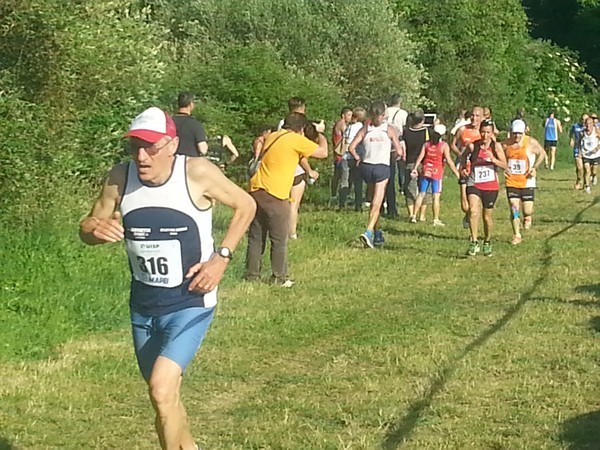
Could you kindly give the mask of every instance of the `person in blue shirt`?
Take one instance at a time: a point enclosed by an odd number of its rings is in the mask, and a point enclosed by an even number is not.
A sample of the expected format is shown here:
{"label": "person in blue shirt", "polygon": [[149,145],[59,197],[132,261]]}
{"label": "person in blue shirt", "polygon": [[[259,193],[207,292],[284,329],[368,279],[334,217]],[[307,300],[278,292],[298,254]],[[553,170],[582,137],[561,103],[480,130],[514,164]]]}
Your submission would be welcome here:
{"label": "person in blue shirt", "polygon": [[584,113],[581,117],[580,121],[572,126],[569,133],[570,139],[570,145],[573,150],[573,155],[576,167],[576,182],[574,187],[578,190],[582,189],[582,185],[581,183],[583,176],[583,163],[582,156],[580,150],[582,134],[584,130],[584,124],[589,115]]}
{"label": "person in blue shirt", "polygon": [[550,111],[548,116],[545,121],[544,126],[545,131],[544,140],[544,146],[548,154],[548,158],[545,164],[546,168],[550,167],[550,170],[554,170],[556,155],[557,144],[559,137],[563,130],[560,120],[556,119],[554,111]]}

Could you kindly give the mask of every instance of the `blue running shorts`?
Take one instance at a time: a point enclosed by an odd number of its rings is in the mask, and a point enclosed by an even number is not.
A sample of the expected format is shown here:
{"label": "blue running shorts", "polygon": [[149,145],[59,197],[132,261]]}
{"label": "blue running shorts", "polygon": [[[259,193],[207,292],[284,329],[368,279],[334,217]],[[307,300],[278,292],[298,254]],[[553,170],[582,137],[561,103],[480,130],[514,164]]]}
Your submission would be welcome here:
{"label": "blue running shorts", "polygon": [[139,368],[145,380],[149,380],[155,362],[158,356],[163,356],[177,363],[181,368],[183,374],[199,348],[212,320],[215,308],[193,307],[156,317],[143,315],[132,310],[131,315],[132,331],[134,346]]}

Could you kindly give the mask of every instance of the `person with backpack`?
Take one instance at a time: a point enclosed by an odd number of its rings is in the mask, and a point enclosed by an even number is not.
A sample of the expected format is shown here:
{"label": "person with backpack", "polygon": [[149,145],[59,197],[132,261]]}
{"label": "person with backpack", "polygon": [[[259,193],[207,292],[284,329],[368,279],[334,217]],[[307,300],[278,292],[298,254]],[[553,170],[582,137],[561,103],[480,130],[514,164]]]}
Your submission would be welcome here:
{"label": "person with backpack", "polygon": [[287,248],[291,215],[290,196],[297,166],[303,157],[326,158],[328,150],[327,139],[320,133],[316,136],[317,144],[303,135],[309,123],[304,114],[294,112],[287,116],[281,130],[272,133],[266,138],[261,160],[255,173],[250,180],[250,194],[257,203],[257,212],[249,228],[245,278],[250,281],[259,281],[263,255],[268,237],[271,243],[271,265],[272,271],[271,282],[282,287],[290,287],[295,283],[288,278]]}
{"label": "person with backpack", "polygon": [[333,167],[333,175],[331,181],[331,198],[330,202],[333,206],[337,202],[340,209],[344,208],[346,205],[342,203],[341,194],[338,198],[338,190],[341,189],[340,183],[343,177],[347,178],[349,170],[347,160],[348,157],[347,152],[349,142],[345,139],[346,131],[352,119],[352,110],[349,106],[341,109],[340,117],[335,123],[332,129]]}
{"label": "person with backpack", "polygon": [[483,251],[484,256],[492,256],[491,238],[493,229],[493,210],[498,196],[499,186],[497,168],[507,170],[507,163],[502,145],[494,140],[494,123],[490,121],[482,121],[479,130],[481,139],[469,144],[466,151],[461,155],[461,167],[462,174],[466,179],[466,192],[468,199],[469,209],[468,213],[470,234],[470,242],[467,254],[471,256],[477,255],[481,250],[478,237],[479,218],[483,215],[484,234]]}

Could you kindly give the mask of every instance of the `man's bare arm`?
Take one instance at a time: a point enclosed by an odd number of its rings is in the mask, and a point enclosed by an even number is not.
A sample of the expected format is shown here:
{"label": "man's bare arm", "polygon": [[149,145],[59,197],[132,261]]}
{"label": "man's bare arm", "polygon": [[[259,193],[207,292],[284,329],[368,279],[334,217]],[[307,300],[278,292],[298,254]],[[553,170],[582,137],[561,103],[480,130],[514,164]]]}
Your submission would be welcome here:
{"label": "man's bare arm", "polygon": [[79,236],[82,241],[89,245],[94,245],[118,242],[124,238],[124,230],[120,221],[120,214],[117,210],[125,185],[127,165],[121,164],[111,169],[104,184],[100,195],[94,204],[89,215],[80,222]]}
{"label": "man's bare arm", "polygon": [[319,132],[318,139],[318,143],[317,141],[318,146],[317,149],[309,156],[311,157],[319,159],[323,159],[327,157],[328,153],[328,145],[327,140],[323,134]]}
{"label": "man's bare arm", "polygon": [[464,125],[463,127],[460,127],[454,136],[450,144],[450,148],[453,153],[457,156],[461,156],[461,152],[457,145],[459,140],[462,139],[462,133],[464,129]]}
{"label": "man's bare arm", "polygon": [[202,142],[197,143],[197,150],[200,156],[205,155],[206,155],[208,151],[208,144],[206,141],[202,141]]}
{"label": "man's bare arm", "polygon": [[[209,201],[214,200],[233,209],[234,213],[220,247],[225,247],[233,251],[237,246],[254,218],[256,210],[256,203],[251,196],[226,177],[218,168],[208,161],[202,158],[189,158],[188,163],[188,171],[187,175],[192,197],[200,207],[202,200]],[[214,253],[208,261],[195,263],[188,271],[185,278],[192,279],[188,289],[195,292],[203,293],[212,291],[220,282],[227,266],[229,260]]]}

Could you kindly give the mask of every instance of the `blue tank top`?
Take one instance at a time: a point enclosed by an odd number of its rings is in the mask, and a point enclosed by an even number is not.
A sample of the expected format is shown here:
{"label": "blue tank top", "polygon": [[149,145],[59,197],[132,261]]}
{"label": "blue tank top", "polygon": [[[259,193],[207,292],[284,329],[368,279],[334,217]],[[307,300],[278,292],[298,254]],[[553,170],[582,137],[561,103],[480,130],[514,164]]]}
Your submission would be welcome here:
{"label": "blue tank top", "polygon": [[208,260],[214,249],[212,234],[212,209],[201,210],[197,208],[190,197],[187,186],[186,165],[186,157],[182,155],[175,155],[171,176],[165,183],[159,186],[144,185],[139,179],[134,161],[129,163],[127,179],[123,198],[120,205],[125,231],[125,243],[132,275],[130,293],[130,307],[135,311],[145,315],[158,316],[195,306],[210,307],[216,304],[216,289],[206,294],[189,293],[188,288],[191,281],[184,278],[191,265]]}
{"label": "blue tank top", "polygon": [[571,134],[573,138],[574,145],[574,149],[580,149],[581,145],[581,141],[583,132],[584,132],[585,128],[582,124],[577,123],[572,126],[571,130]]}
{"label": "blue tank top", "polygon": [[558,139],[557,131],[556,126],[556,119],[554,118],[548,118],[546,119],[545,130],[545,140],[548,141],[557,141]]}

